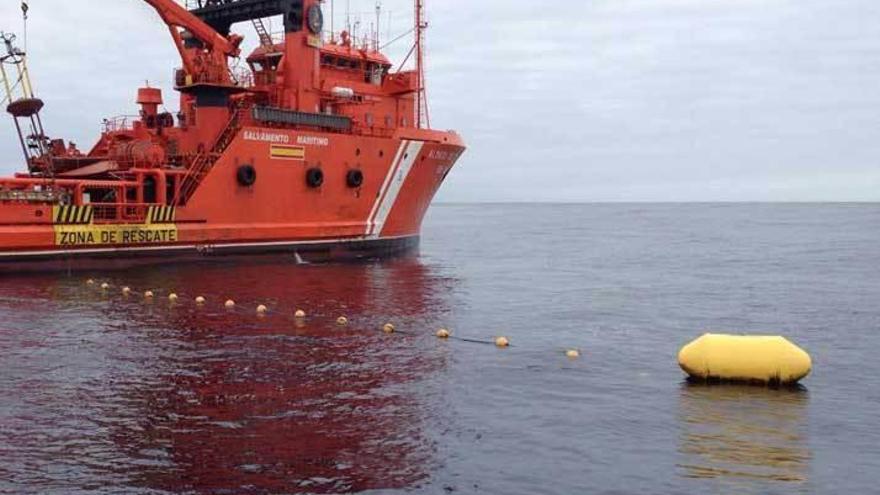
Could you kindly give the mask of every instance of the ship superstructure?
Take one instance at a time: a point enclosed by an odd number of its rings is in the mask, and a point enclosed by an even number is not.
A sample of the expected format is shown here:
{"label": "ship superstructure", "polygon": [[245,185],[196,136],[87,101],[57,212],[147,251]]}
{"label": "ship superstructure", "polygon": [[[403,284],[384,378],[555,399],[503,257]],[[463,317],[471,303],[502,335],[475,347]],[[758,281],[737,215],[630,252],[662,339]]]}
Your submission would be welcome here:
{"label": "ship superstructure", "polygon": [[[422,57],[423,0],[416,0],[415,70],[396,70],[374,42],[355,40],[349,32],[325,33],[322,5],[318,0],[204,0],[183,5],[173,0],[146,0],[167,25],[183,65],[174,71],[175,88],[180,94],[177,112],[164,111],[164,96],[159,88],[142,87],[137,92],[138,117],[106,119],[99,141],[87,151],[47,135],[40,114],[44,104],[32,91],[26,53],[16,47],[13,35],[2,35],[5,53],[1,58],[7,111],[12,115],[28,170],[0,181],[0,270],[48,267],[104,267],[110,261],[177,259],[224,254],[289,252],[327,256],[388,254],[408,250],[417,244],[421,223],[432,198],[465,148],[457,133],[428,130]],[[241,59],[242,36],[232,32],[233,25],[252,22],[261,44],[244,58],[245,69],[232,69],[229,61]],[[283,19],[283,36],[272,36],[265,27],[263,18]]]}

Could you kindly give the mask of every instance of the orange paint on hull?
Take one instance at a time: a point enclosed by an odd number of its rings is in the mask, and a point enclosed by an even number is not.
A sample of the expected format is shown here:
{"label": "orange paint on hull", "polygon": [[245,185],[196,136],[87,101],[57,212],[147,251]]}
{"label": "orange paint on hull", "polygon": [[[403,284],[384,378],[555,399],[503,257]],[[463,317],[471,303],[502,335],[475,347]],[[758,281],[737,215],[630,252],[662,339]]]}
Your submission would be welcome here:
{"label": "orange paint on hull", "polygon": [[[416,71],[391,72],[391,63],[374,48],[354,46],[348,33],[322,41],[319,0],[304,0],[301,5],[269,2],[252,15],[272,16],[279,7],[287,17],[284,42],[260,47],[246,58],[251,70],[247,77],[233,76],[227,59],[238,55],[241,36],[225,32],[224,15],[237,19],[243,14],[236,0],[188,11],[172,0],[146,0],[169,26],[185,67],[177,71],[177,89],[181,92],[179,114],[161,113],[162,91],[147,87],[138,90],[139,120],[106,122],[101,138],[87,154],[60,140],[37,140],[19,133],[27,158],[29,173],[0,180],[0,271],[56,265],[100,266],[101,261],[129,258],[181,259],[214,254],[314,252],[362,256],[400,253],[417,245],[422,220],[436,192],[465,149],[462,139],[452,131],[442,132],[423,128],[421,60]],[[12,95],[16,121],[37,117],[42,103],[31,94],[19,99]],[[12,50],[3,61],[23,70],[25,59]]]}
{"label": "orange paint on hull", "polygon": [[[463,144],[455,134],[419,131],[402,138],[386,139],[291,131],[244,129],[198,189],[188,205],[176,208],[175,226],[177,233],[175,242],[121,243],[111,245],[59,245],[50,209],[39,207],[0,208],[0,258],[16,258],[57,251],[58,256],[68,259],[106,249],[121,253],[130,248],[189,247],[204,255],[222,251],[223,246],[249,244],[259,253],[259,244],[285,244],[295,249],[297,243],[308,244],[324,241],[353,243],[378,239],[418,237],[424,216],[436,192],[464,149]],[[307,146],[304,161],[290,161],[271,157],[271,143],[247,141],[244,136],[250,130],[285,137],[291,142],[300,141],[326,143],[320,146]],[[256,181],[248,188],[237,182],[236,171],[241,164],[251,164],[256,172]],[[308,187],[305,171],[313,167],[324,170],[324,183],[318,188]],[[363,185],[354,188],[346,183],[346,173],[355,168],[363,173]],[[410,163],[406,175],[401,168],[403,162]]]}

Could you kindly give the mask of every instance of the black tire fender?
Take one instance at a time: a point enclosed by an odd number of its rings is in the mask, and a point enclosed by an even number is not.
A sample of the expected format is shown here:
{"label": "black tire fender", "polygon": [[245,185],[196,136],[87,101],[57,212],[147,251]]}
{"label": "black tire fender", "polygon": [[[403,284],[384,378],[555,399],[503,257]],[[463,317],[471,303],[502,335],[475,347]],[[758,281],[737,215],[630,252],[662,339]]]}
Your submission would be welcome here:
{"label": "black tire fender", "polygon": [[362,186],[364,181],[364,175],[362,171],[357,169],[349,170],[346,176],[346,182],[349,188],[358,188]]}
{"label": "black tire fender", "polygon": [[244,187],[249,187],[254,185],[257,178],[257,174],[255,168],[251,165],[243,165],[238,168],[237,173],[237,180],[240,185]]}
{"label": "black tire fender", "polygon": [[311,188],[318,188],[322,186],[324,181],[324,175],[323,171],[319,168],[309,168],[306,173],[306,181],[307,185]]}

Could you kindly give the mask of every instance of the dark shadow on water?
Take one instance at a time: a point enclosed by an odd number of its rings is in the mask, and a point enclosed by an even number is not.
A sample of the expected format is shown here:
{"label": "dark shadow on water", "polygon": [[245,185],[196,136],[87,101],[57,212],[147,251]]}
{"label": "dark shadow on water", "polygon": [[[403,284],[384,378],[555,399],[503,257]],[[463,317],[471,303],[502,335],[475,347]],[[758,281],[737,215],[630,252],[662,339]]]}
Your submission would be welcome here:
{"label": "dark shadow on water", "polygon": [[776,388],[733,384],[703,384],[686,382],[681,386],[679,420],[681,430],[679,447],[681,476],[688,478],[716,480],[731,490],[754,488],[755,481],[773,484],[807,483],[810,470],[811,453],[807,440],[809,392],[802,386]]}

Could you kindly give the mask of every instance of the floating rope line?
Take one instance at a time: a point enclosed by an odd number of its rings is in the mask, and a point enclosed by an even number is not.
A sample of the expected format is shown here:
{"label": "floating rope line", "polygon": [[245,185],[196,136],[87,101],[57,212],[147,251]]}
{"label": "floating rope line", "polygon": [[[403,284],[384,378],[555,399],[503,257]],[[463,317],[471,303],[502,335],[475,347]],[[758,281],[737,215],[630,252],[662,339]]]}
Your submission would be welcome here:
{"label": "floating rope line", "polygon": [[[489,339],[457,336],[445,328],[441,328],[434,335],[439,339],[481,345],[493,345],[499,348],[513,347],[507,337],[500,336]],[[170,291],[166,297],[171,309],[187,305],[180,301],[191,300],[195,308],[200,311],[204,310],[208,306],[206,297],[200,295],[184,299],[176,292]],[[167,293],[159,289],[151,290],[147,289],[139,293],[129,286],[123,286],[118,292],[124,300],[130,300],[136,294],[141,294],[140,299],[151,306],[157,299],[157,295]],[[424,336],[423,332],[404,329],[398,329],[393,323],[387,323],[377,328],[378,331],[390,336],[396,334],[411,336]],[[256,307],[256,320],[264,320],[274,313],[278,317],[284,317],[288,313],[281,311],[271,311],[267,305],[259,304],[251,307]],[[325,315],[318,318],[322,320],[326,318],[329,322],[333,322],[337,328],[349,327],[352,323],[347,316],[330,317]],[[289,318],[295,326],[302,328],[307,321],[306,312],[298,308]],[[89,279],[84,283],[90,287],[96,287],[105,295],[109,295],[109,289],[114,286],[107,282],[99,283],[94,279]],[[581,350],[576,348],[557,349],[556,351],[573,360],[581,357]],[[244,313],[235,310],[240,307],[236,301],[230,298],[223,303],[222,308],[228,312]]]}
{"label": "floating rope line", "polygon": [[495,345],[495,342],[490,340],[483,340],[471,338],[459,337],[452,335],[447,338],[449,339],[467,343],[469,343],[488,345]]}

